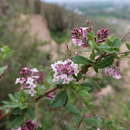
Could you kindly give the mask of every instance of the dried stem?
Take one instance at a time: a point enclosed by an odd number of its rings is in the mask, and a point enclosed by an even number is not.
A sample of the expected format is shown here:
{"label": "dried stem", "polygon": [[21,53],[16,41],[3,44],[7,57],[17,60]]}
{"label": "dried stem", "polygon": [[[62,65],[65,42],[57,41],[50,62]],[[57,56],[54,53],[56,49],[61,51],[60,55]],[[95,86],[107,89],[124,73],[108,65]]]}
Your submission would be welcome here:
{"label": "dried stem", "polygon": [[130,34],[130,32],[126,33],[121,39],[121,41],[124,41],[126,37]]}

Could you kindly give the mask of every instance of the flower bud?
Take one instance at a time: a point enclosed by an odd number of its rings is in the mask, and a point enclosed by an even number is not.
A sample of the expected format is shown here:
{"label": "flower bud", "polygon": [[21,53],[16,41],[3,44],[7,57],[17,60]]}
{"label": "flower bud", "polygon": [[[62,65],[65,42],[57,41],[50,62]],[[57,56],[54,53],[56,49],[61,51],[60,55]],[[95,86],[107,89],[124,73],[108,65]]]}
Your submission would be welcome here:
{"label": "flower bud", "polygon": [[105,28],[101,28],[103,29],[98,30],[96,34],[97,36],[96,42],[99,43],[106,41],[107,38],[109,34],[109,30]]}

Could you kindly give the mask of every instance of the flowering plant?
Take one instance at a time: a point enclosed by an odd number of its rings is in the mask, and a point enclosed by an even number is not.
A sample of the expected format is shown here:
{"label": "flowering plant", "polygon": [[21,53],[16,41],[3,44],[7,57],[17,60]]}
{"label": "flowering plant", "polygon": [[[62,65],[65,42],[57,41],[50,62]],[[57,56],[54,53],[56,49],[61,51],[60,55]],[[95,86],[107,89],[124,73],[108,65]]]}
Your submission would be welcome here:
{"label": "flowering plant", "polygon": [[[130,51],[130,45],[126,44],[128,51],[124,52],[120,52],[120,46],[123,42],[124,38],[120,39],[116,37],[110,35],[109,30],[105,28],[101,29],[94,33],[92,25],[87,27],[82,27],[73,29],[72,34],[72,43],[74,44],[75,52],[73,52],[67,45],[67,58],[62,61],[58,61],[50,66],[50,70],[45,76],[42,72],[35,68],[27,67],[23,67],[20,71],[20,77],[16,79],[16,84],[21,86],[15,94],[9,94],[10,101],[3,101],[4,106],[0,107],[5,111],[5,117],[8,116],[11,125],[9,127],[10,129],[23,130],[36,130],[34,129],[42,130],[59,129],[63,128],[69,130],[76,130],[83,129],[84,123],[87,124],[84,129],[88,130],[104,128],[104,124],[106,123],[101,116],[93,113],[95,106],[92,102],[93,102],[93,97],[91,94],[93,90],[92,86],[86,82],[91,78],[87,73],[91,68],[97,73],[92,77],[95,77],[102,73],[103,75],[117,79],[121,79],[122,77],[119,68],[116,64],[123,56],[127,56]],[[57,122],[58,121],[59,126],[57,129]],[[70,125],[73,119],[74,123]],[[49,125],[54,122],[54,125]],[[62,111],[62,113],[59,112]]]}

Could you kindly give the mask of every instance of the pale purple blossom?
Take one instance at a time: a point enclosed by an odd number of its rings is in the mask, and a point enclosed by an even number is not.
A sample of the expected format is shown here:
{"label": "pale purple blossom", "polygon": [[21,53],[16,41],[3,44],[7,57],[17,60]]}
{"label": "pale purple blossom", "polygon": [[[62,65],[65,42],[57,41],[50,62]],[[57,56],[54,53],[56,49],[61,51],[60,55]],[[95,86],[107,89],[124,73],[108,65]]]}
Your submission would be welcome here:
{"label": "pale purple blossom", "polygon": [[40,83],[43,79],[43,75],[38,69],[34,68],[31,68],[25,67],[21,69],[20,73],[21,77],[17,78],[15,84],[20,84],[21,85],[21,89],[26,91],[26,92],[32,96],[34,96],[36,93],[35,87],[36,88],[38,83]]}
{"label": "pale purple blossom", "polygon": [[32,67],[31,72],[34,72],[35,73],[40,71],[36,68],[33,68]]}
{"label": "pale purple blossom", "polygon": [[78,70],[78,65],[73,63],[75,62],[72,61],[72,60],[68,59],[64,61],[59,61],[51,65],[52,68],[54,72],[53,79],[54,82],[62,82],[63,84],[67,84],[71,82],[73,80],[74,80],[73,76],[75,75],[76,76],[77,75],[79,71]]}
{"label": "pale purple blossom", "polygon": [[26,82],[26,79],[22,77],[21,78],[17,78],[15,82],[15,84],[19,84],[17,83],[22,84]]}
{"label": "pale purple blossom", "polygon": [[91,30],[91,27],[82,27],[78,28],[74,28],[72,32],[72,40],[73,44],[74,44],[81,47],[87,47],[88,45],[88,40],[87,36],[90,31],[91,33],[92,28]]}
{"label": "pale purple blossom", "polygon": [[104,73],[108,76],[112,77],[119,80],[120,79],[122,78],[121,74],[118,68],[116,67],[108,67],[110,68],[106,68],[104,71]]}
{"label": "pale purple blossom", "polygon": [[103,28],[99,30],[98,30],[96,34],[97,35],[96,42],[98,43],[105,42],[108,37],[109,33],[109,30],[107,28]]}

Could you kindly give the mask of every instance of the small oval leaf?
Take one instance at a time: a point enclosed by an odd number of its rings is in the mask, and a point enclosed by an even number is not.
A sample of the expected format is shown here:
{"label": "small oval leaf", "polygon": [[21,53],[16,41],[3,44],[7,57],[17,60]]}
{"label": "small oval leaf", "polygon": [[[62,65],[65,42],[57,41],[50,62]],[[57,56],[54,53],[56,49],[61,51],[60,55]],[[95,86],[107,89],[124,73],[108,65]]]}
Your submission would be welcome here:
{"label": "small oval leaf", "polygon": [[79,64],[83,64],[87,65],[88,64],[93,64],[91,63],[93,62],[88,59],[82,56],[74,56],[72,59],[74,63]]}
{"label": "small oval leaf", "polygon": [[63,91],[59,92],[53,101],[51,105],[53,108],[61,107],[66,105],[68,101],[68,96],[66,91]]}

